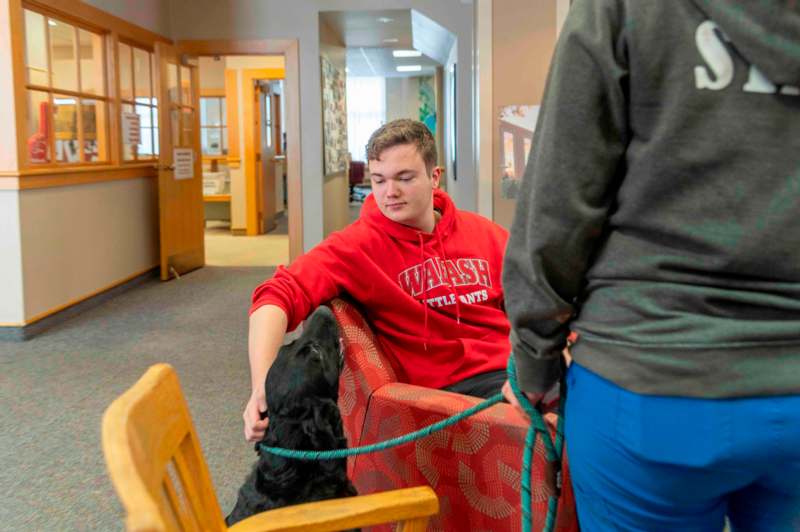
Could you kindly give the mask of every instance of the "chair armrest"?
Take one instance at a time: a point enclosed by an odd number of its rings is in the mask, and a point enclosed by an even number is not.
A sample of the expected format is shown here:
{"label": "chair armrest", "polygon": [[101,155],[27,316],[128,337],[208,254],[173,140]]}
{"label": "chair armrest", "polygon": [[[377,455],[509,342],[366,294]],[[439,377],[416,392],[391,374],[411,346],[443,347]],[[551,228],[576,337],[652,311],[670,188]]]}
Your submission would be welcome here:
{"label": "chair armrest", "polygon": [[234,532],[321,532],[342,530],[393,522],[400,522],[422,518],[427,522],[427,518],[438,513],[439,509],[438,499],[434,491],[428,486],[394,490],[375,494],[333,499],[282,508],[261,513],[239,522],[228,530]]}

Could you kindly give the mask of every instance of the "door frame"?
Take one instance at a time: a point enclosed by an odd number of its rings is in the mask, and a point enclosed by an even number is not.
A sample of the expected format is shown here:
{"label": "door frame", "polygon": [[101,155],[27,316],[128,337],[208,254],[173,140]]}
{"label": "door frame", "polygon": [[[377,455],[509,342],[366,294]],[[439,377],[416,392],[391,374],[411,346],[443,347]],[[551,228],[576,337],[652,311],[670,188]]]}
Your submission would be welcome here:
{"label": "door frame", "polygon": [[270,39],[268,40],[178,40],[175,45],[180,53],[202,56],[225,55],[283,55],[285,59],[284,88],[284,104],[285,114],[283,118],[286,125],[287,197],[289,245],[289,256],[290,262],[303,253],[303,209],[302,186],[302,149],[301,142],[299,64],[299,44],[297,39]]}
{"label": "door frame", "polygon": [[245,172],[246,209],[246,235],[253,236],[260,234],[261,230],[258,208],[261,202],[259,178],[255,150],[260,150],[260,146],[256,146],[257,141],[253,125],[260,122],[258,117],[259,106],[254,103],[255,97],[254,81],[259,80],[285,80],[285,69],[275,68],[262,68],[260,69],[242,69],[242,95],[244,134],[244,144],[243,157]]}

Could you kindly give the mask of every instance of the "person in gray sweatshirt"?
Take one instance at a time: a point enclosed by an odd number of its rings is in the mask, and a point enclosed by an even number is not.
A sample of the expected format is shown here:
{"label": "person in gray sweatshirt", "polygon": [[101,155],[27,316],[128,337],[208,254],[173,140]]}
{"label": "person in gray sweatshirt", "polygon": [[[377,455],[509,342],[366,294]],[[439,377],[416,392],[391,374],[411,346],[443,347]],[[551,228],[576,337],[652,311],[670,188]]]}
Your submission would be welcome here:
{"label": "person in gray sweatshirt", "polygon": [[726,514],[733,530],[800,530],[800,0],[574,0],[556,48],[505,256],[503,282],[519,385],[535,403],[561,378],[560,358],[570,332],[577,335],[567,376],[566,437],[581,529],[586,530],[722,530]]}

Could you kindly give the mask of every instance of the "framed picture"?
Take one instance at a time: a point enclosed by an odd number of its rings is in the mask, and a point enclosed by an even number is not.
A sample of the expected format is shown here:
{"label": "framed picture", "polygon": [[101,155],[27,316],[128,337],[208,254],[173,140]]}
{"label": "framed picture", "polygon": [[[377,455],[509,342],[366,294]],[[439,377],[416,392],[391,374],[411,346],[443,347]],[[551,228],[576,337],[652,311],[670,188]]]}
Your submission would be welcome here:
{"label": "framed picture", "polygon": [[347,162],[347,120],[345,92],[345,75],[344,70],[336,67],[325,56],[321,57],[323,124],[324,175],[328,175],[345,171]]}

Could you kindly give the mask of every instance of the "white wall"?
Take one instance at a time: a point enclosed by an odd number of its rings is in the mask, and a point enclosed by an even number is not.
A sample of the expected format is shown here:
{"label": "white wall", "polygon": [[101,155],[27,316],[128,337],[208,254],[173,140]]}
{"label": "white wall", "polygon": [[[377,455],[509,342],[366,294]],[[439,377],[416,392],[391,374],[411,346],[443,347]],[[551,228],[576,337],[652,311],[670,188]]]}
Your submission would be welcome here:
{"label": "white wall", "polygon": [[459,175],[458,188],[450,190],[460,208],[476,210],[476,187],[472,157],[472,94],[470,78],[472,71],[473,10],[471,4],[458,0],[307,0],[300,2],[287,2],[283,0],[171,0],[171,30],[174,39],[298,39],[300,58],[300,100],[301,124],[303,217],[304,246],[307,250],[323,238],[323,195],[320,79],[318,14],[320,10],[365,10],[414,8],[443,25],[458,37],[459,84]]}
{"label": "white wall", "polygon": [[170,37],[170,2],[166,0],[82,0],[84,2],[132,23],[164,36]]}
{"label": "white wall", "polygon": [[224,56],[217,60],[213,57],[204,57],[199,57],[199,75],[200,89],[215,89],[224,90],[225,86],[225,74],[226,62]]}
{"label": "white wall", "polygon": [[0,190],[0,325],[21,326],[24,320],[24,312],[22,264],[20,238],[19,192],[15,190]]}
{"label": "white wall", "polygon": [[158,265],[159,255],[157,184],[154,177],[103,182],[92,184],[19,191],[19,208],[22,262],[25,321],[63,305],[83,298]]}

